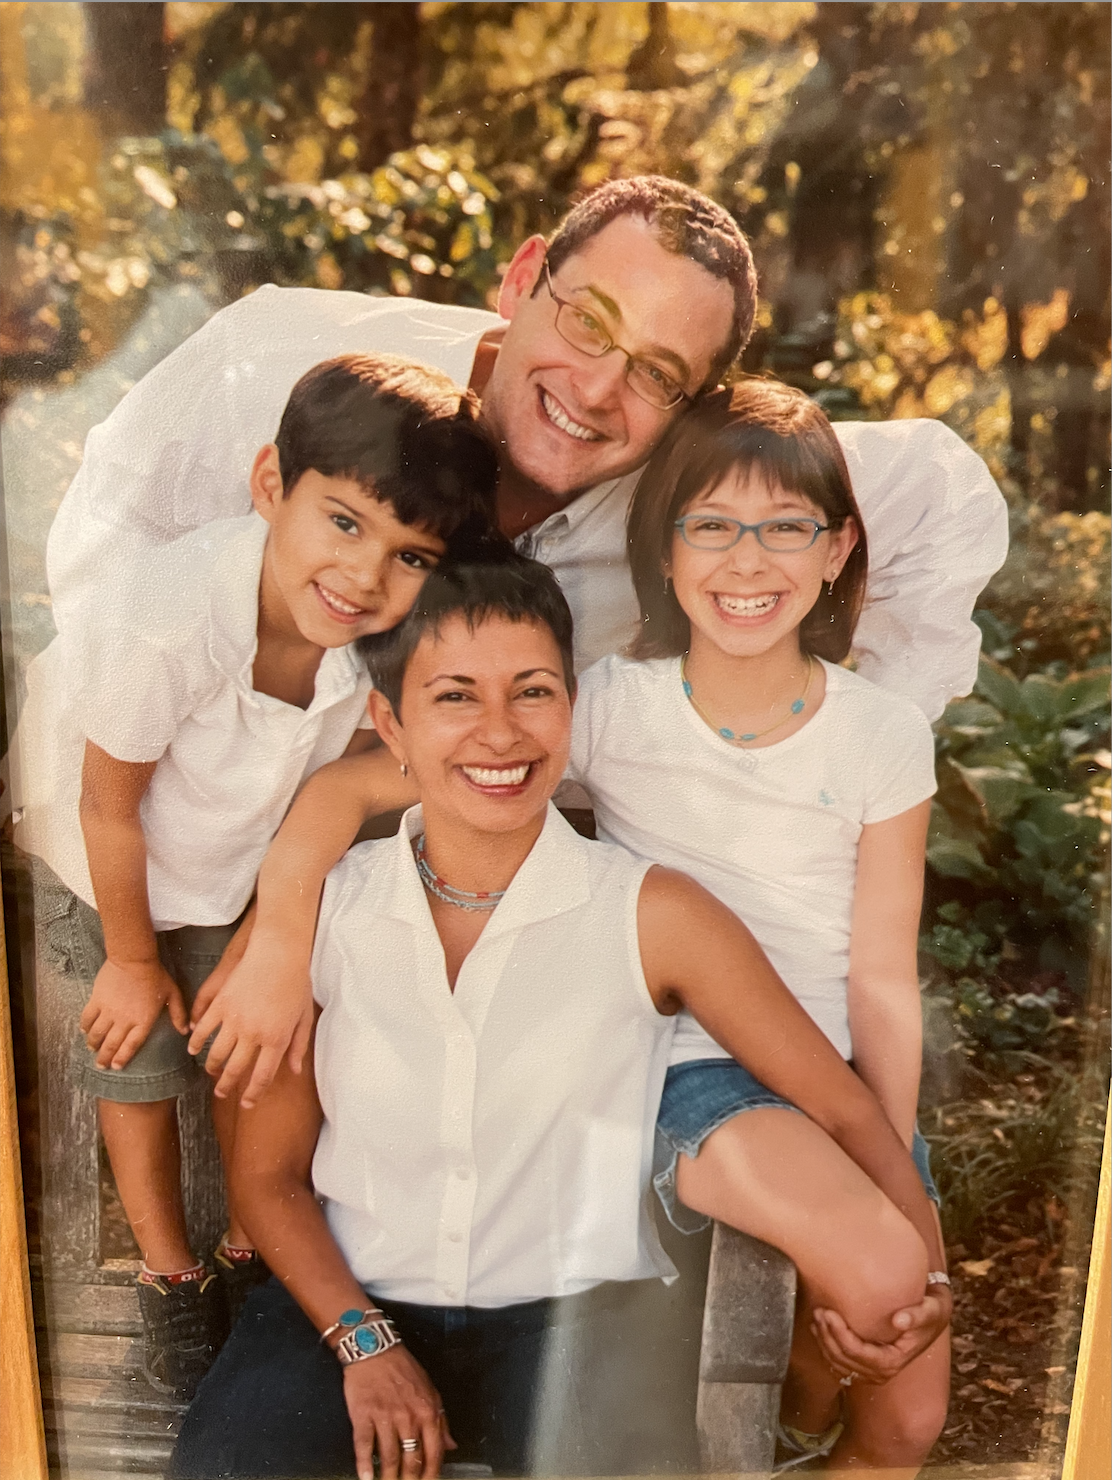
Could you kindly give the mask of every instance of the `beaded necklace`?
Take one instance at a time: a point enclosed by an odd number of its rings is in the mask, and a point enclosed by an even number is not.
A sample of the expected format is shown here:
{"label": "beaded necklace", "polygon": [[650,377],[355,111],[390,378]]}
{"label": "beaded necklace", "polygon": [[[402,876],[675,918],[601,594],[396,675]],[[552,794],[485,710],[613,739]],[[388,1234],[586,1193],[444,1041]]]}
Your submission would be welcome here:
{"label": "beaded necklace", "polygon": [[473,892],[456,889],[436,874],[428,860],[425,833],[417,839],[415,854],[418,873],[426,890],[444,903],[466,911],[477,912],[493,911],[504,896],[506,890]]}
{"label": "beaded necklace", "polygon": [[685,674],[686,653],[681,660],[680,675],[684,694],[700,717],[721,737],[736,746],[762,738],[781,727],[804,710],[816,665],[814,658],[808,654],[808,667],[806,683],[802,695],[791,704],[789,712],[774,724],[763,731],[738,735],[728,728],[718,726],[696,700],[691,685]]}

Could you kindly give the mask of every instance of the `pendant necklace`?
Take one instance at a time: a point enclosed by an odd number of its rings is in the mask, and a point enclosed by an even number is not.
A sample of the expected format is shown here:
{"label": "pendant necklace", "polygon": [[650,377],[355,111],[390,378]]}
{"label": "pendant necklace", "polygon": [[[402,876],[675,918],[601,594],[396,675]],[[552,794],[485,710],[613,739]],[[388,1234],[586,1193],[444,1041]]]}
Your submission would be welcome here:
{"label": "pendant necklace", "polygon": [[493,911],[507,891],[484,891],[472,892],[455,888],[436,874],[428,860],[425,834],[421,833],[416,843],[415,858],[420,879],[426,890],[442,902],[465,911],[478,912]]}
{"label": "pendant necklace", "polygon": [[737,735],[732,729],[718,726],[711,718],[694,697],[692,686],[685,673],[686,653],[681,660],[680,673],[683,692],[697,713],[711,729],[732,745],[740,746],[764,737],[780,728],[804,710],[816,666],[813,656],[808,655],[808,666],[806,682],[802,694],[792,703],[788,712],[774,724],[762,731]]}

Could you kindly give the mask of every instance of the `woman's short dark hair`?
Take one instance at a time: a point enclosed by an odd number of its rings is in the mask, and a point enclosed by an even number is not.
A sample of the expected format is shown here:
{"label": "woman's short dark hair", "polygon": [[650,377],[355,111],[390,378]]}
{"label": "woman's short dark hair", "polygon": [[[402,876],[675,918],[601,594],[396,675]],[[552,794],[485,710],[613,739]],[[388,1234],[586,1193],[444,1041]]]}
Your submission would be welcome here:
{"label": "woman's short dark hair", "polygon": [[573,626],[570,609],[555,576],[547,566],[519,554],[503,536],[470,525],[449,542],[447,554],[425,580],[413,609],[401,623],[390,631],[360,638],[356,645],[367,663],[375,687],[385,696],[398,715],[405,671],[421,639],[428,633],[437,634],[445,620],[460,614],[472,631],[490,617],[543,624],[552,632],[561,656],[564,680],[569,694],[574,697]]}
{"label": "woman's short dark hair", "polygon": [[827,417],[804,393],[776,381],[751,378],[697,400],[676,422],[656,450],[638,484],[630,510],[628,528],[631,572],[641,609],[641,629],[628,651],[638,659],[680,656],[690,648],[690,624],[663,572],[670,563],[675,522],[697,497],[733,472],[756,473],[767,483],[804,496],[822,512],[827,523],[836,530],[852,518],[859,538],[831,590],[826,586],[799,628],[802,650],[835,663],[847,657],[864,598],[868,561],[865,531],[842,450]]}
{"label": "woman's short dark hair", "polygon": [[353,480],[377,500],[391,504],[400,523],[421,527],[446,539],[475,516],[489,523],[494,519],[497,460],[492,444],[478,422],[478,399],[437,369],[397,356],[385,354],[349,354],[318,364],[301,377],[290,393],[275,440],[285,495],[307,471]]}

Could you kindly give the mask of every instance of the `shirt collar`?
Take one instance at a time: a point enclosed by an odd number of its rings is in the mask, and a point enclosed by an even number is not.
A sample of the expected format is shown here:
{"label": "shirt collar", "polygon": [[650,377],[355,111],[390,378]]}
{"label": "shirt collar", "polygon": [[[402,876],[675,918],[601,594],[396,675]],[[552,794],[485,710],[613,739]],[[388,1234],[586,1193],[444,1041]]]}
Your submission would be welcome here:
{"label": "shirt collar", "polygon": [[554,533],[572,533],[604,503],[612,496],[627,505],[644,468],[640,467],[631,472],[597,485],[571,500],[565,507],[549,516],[541,523],[524,532],[525,536],[532,538]]}
{"label": "shirt collar", "polygon": [[[550,801],[542,831],[484,929],[483,940],[567,912],[587,902],[589,895],[587,876],[589,843],[572,828]],[[420,926],[432,924],[425,891],[418,874],[411,844],[424,829],[422,808],[417,806],[404,813],[397,836],[391,842],[391,878],[378,907],[383,914]]]}

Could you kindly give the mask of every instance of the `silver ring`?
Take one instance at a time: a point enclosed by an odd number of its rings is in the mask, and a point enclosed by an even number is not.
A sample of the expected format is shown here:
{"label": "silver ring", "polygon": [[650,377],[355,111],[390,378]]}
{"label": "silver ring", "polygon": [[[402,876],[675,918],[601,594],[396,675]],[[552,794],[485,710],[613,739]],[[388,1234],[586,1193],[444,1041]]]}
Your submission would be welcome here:
{"label": "silver ring", "polygon": [[400,1440],[400,1446],[402,1451],[408,1453],[416,1452],[420,1447],[420,1440],[416,1438],[410,1438]]}
{"label": "silver ring", "polygon": [[848,1389],[852,1384],[857,1374],[853,1373],[850,1373],[839,1380],[839,1385]]}

